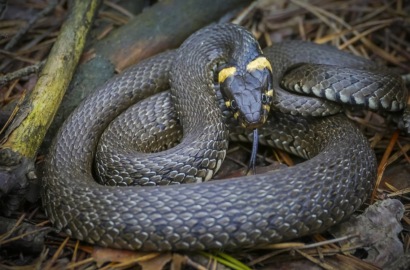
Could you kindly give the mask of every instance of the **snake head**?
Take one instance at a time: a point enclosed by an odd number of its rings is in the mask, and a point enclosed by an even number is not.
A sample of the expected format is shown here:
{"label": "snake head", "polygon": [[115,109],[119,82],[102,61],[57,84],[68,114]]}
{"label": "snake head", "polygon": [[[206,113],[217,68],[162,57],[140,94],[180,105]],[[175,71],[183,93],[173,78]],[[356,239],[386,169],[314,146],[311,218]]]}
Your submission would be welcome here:
{"label": "snake head", "polygon": [[231,66],[225,67],[218,72],[218,81],[220,85],[221,92],[225,100],[226,107],[232,110],[234,116],[244,128],[253,129],[257,128],[264,124],[267,118],[273,98],[272,81],[272,69],[268,60],[264,56],[260,56],[251,61],[243,68],[236,66]]}

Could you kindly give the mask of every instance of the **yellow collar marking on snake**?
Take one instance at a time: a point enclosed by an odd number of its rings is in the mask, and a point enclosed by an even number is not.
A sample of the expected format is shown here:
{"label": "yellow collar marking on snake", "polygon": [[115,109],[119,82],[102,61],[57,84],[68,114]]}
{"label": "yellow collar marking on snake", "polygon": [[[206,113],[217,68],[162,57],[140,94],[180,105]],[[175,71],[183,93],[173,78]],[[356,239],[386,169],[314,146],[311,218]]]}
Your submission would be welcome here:
{"label": "yellow collar marking on snake", "polygon": [[270,70],[272,73],[272,68],[270,63],[265,56],[261,56],[252,61],[246,66],[246,70],[249,71],[258,70],[262,70],[266,68]]}
{"label": "yellow collar marking on snake", "polygon": [[[271,89],[267,91],[266,94],[268,97],[273,97],[273,89]],[[272,107],[268,104],[265,104],[264,106],[263,104],[263,108],[268,112],[270,112],[270,107]]]}
{"label": "yellow collar marking on snake", "polygon": [[236,67],[229,67],[221,70],[218,75],[218,81],[219,83],[223,83],[226,79],[227,78],[231,76],[236,73]]}

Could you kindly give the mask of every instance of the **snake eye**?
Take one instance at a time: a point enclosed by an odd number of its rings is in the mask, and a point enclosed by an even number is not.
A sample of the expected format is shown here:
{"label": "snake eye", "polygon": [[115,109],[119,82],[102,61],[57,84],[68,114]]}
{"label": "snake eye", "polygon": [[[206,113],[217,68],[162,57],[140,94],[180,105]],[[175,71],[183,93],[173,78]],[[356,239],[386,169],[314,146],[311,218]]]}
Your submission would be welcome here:
{"label": "snake eye", "polygon": [[262,103],[266,105],[267,104],[271,104],[272,100],[272,97],[270,95],[263,93],[262,96]]}
{"label": "snake eye", "polygon": [[268,99],[267,95],[263,93],[262,96],[262,102],[263,104],[267,104],[268,103]]}
{"label": "snake eye", "polygon": [[230,105],[230,107],[234,110],[238,109],[237,108],[237,104],[235,100],[231,100]]}

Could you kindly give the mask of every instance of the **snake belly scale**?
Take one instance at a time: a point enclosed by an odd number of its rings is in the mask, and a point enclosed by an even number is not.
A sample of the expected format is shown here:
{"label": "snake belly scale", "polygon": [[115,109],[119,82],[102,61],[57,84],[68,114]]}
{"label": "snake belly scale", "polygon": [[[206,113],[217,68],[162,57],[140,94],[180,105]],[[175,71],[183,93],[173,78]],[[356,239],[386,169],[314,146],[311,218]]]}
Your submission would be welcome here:
{"label": "snake belly scale", "polygon": [[[341,115],[319,118],[286,115],[279,112],[272,113],[261,128],[261,142],[273,145],[310,159],[296,166],[261,175],[254,175],[231,180],[211,181],[206,183],[147,187],[129,186],[125,187],[103,186],[93,179],[93,159],[99,138],[110,122],[133,104],[148,97],[144,102],[176,102],[175,109],[178,113],[184,111],[183,117],[179,114],[184,134],[181,144],[168,150],[152,154],[142,153],[137,165],[143,178],[161,183],[162,179],[158,172],[165,172],[167,181],[171,178],[178,182],[187,175],[187,182],[197,182],[198,178],[206,179],[217,170],[225,155],[229,133],[214,93],[214,74],[209,70],[236,53],[233,43],[247,51],[249,33],[241,27],[229,24],[210,26],[194,34],[178,50],[164,53],[139,63],[114,78],[84,100],[65,122],[57,135],[45,161],[42,198],[45,211],[55,227],[64,231],[72,237],[95,244],[117,248],[148,250],[178,250],[233,249],[258,246],[290,239],[325,230],[349,215],[363,203],[376,176],[376,161],[366,139],[356,127]],[[183,101],[175,101],[175,92],[154,95],[169,88],[169,84],[187,98]],[[275,60],[267,54],[272,66],[273,78],[277,80],[283,67],[276,67]],[[275,96],[273,103],[282,111],[280,98],[284,97],[285,103],[290,99],[286,94],[281,93]],[[316,106],[316,97],[304,104]],[[196,160],[199,155],[205,156],[205,161]],[[301,103],[291,102],[299,109]],[[192,105],[200,99],[200,104]],[[253,55],[249,60],[259,56]]]}

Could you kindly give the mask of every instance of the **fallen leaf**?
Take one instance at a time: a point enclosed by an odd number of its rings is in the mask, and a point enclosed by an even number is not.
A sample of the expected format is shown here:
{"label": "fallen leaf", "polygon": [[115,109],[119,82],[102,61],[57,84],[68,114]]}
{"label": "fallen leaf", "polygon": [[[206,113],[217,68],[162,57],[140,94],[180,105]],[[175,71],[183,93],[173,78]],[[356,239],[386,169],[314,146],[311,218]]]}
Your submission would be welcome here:
{"label": "fallen leaf", "polygon": [[404,206],[399,200],[393,199],[388,199],[378,202],[367,208],[364,213],[358,216],[353,216],[347,221],[329,230],[335,237],[340,237],[346,235],[358,235],[358,236],[342,242],[342,248],[355,247],[359,246],[367,252],[367,256],[364,260],[381,267],[390,263],[395,260],[404,253],[402,244],[397,235],[402,231],[402,227],[400,223],[404,213]]}
{"label": "fallen leaf", "polygon": [[147,261],[159,256],[161,253],[131,251],[127,250],[95,247],[93,250],[91,255],[96,262],[98,267],[100,267],[104,264],[110,262],[118,262],[124,264],[131,263],[129,264],[138,262],[140,264]]}

